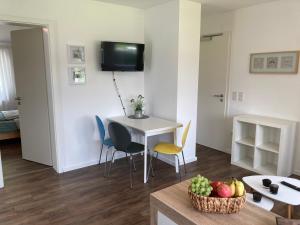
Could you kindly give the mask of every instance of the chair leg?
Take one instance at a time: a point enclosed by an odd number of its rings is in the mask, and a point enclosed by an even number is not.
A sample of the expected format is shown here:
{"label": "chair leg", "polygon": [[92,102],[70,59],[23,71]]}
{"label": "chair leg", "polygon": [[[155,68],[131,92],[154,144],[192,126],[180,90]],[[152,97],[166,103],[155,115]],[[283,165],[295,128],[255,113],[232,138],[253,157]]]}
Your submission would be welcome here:
{"label": "chair leg", "polygon": [[109,177],[110,175],[110,173],[112,165],[114,158],[116,152],[117,152],[116,149],[113,153],[112,158],[110,164],[110,165],[107,176]]}
{"label": "chair leg", "polygon": [[148,171],[147,180],[149,180],[150,170],[152,171],[152,176],[154,177],[155,176],[152,163],[152,158],[153,158],[151,154],[150,153],[149,167]]}
{"label": "chair leg", "polygon": [[130,153],[130,187],[133,188],[133,184],[132,173],[132,156]]}
{"label": "chair leg", "polygon": [[135,161],[134,160],[134,156],[132,159],[134,172],[138,171],[136,169]]}
{"label": "chair leg", "polygon": [[99,160],[99,166],[101,162],[102,153],[104,145],[102,144],[101,143],[101,148]]}
{"label": "chair leg", "polygon": [[151,166],[152,177],[156,176],[155,175],[153,165],[152,163],[153,159],[152,161],[153,157],[150,151],[149,150],[150,156],[149,168]]}
{"label": "chair leg", "polygon": [[157,167],[158,156],[158,152],[156,152],[156,159],[155,166]]}
{"label": "chair leg", "polygon": [[178,155],[174,155],[177,157],[178,167],[179,174],[180,180],[181,183],[181,176],[180,167],[179,156]]}
{"label": "chair leg", "polygon": [[[133,157],[132,159],[134,171],[135,173],[137,171],[136,168],[135,162]],[[128,160],[128,154],[126,153],[125,152],[126,156],[126,157],[128,161],[128,163],[130,163],[130,159]]]}
{"label": "chair leg", "polygon": [[104,177],[108,176],[107,175],[107,164],[108,152],[109,152],[107,149],[106,155],[105,168]]}
{"label": "chair leg", "polygon": [[186,166],[185,159],[183,151],[182,152],[182,156],[184,164],[184,168],[185,174],[185,176],[187,172],[186,171]]}

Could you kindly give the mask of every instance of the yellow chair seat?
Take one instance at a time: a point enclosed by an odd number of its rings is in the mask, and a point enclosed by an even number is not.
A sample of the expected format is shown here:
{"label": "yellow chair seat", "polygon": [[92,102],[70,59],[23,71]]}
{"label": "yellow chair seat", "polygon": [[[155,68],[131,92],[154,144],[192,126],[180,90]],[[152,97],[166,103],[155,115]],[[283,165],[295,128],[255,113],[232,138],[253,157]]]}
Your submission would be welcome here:
{"label": "yellow chair seat", "polygon": [[156,145],[155,144],[154,151],[159,153],[172,155],[180,153],[182,151],[182,147],[176,146],[175,144],[167,143],[160,143]]}

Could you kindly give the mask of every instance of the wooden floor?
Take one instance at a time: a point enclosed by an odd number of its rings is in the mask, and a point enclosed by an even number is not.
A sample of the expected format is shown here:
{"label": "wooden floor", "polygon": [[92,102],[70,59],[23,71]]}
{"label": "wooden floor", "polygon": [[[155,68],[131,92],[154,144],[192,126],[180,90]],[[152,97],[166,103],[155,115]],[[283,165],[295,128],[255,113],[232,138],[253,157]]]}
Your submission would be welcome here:
{"label": "wooden floor", "polygon": [[[128,172],[129,168],[126,159],[116,161],[116,165],[112,169],[111,178],[103,178],[104,166],[93,166],[59,175],[54,172],[52,168],[47,167],[41,169],[29,162],[25,161],[29,166],[27,174],[20,174],[19,169],[14,172],[8,171],[13,169],[13,164],[8,163],[4,156],[4,172],[11,175],[5,175],[5,188],[0,191],[0,224],[10,225],[14,224],[19,225],[44,225],[48,224],[71,225],[82,225],[109,224],[117,225],[121,224],[132,225],[149,225],[149,193],[180,182],[174,171],[174,168],[160,161],[154,162],[154,166],[156,168],[156,176],[150,180],[148,184],[143,184],[143,162],[141,157],[136,161],[137,171],[134,175],[134,188],[130,189]],[[198,162],[190,163],[187,167],[188,173],[183,179],[187,179],[198,174],[201,174],[212,179],[223,179],[233,177],[240,178],[253,173],[237,167],[230,165],[230,156],[220,152],[204,148],[198,147]],[[286,212],[286,207],[281,204],[277,204],[273,211],[285,216]],[[299,208],[295,208],[296,218],[300,218]]]}
{"label": "wooden floor", "polygon": [[1,141],[0,144],[1,155],[3,162],[3,166],[4,178],[7,179],[24,175],[24,174],[28,174],[37,172],[42,170],[49,169],[49,166],[47,166],[40,164],[24,160],[22,160],[22,154],[20,140],[16,139],[8,141]]}

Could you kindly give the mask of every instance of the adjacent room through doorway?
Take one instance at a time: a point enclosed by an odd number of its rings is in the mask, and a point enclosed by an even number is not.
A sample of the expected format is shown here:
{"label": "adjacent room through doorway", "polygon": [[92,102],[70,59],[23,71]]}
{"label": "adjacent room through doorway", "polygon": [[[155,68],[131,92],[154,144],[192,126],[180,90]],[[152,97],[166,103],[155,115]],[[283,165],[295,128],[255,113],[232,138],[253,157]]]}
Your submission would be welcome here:
{"label": "adjacent room through doorway", "polygon": [[32,26],[21,24],[0,23],[0,148],[2,161],[4,182],[8,181],[12,178],[42,170],[48,169],[52,169],[52,157],[50,139],[50,128],[49,111],[47,91],[47,81],[46,76],[48,59],[45,49],[47,42],[47,29],[40,26]]}

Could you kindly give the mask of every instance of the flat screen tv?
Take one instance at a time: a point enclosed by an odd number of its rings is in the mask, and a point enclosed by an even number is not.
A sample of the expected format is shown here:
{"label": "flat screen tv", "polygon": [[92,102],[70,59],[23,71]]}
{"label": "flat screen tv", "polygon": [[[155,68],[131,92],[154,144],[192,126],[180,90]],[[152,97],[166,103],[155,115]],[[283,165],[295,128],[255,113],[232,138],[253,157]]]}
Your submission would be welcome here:
{"label": "flat screen tv", "polygon": [[101,67],[102,71],[144,71],[144,44],[131,43],[113,42],[103,41],[105,42],[101,42]]}

